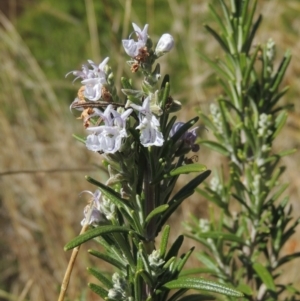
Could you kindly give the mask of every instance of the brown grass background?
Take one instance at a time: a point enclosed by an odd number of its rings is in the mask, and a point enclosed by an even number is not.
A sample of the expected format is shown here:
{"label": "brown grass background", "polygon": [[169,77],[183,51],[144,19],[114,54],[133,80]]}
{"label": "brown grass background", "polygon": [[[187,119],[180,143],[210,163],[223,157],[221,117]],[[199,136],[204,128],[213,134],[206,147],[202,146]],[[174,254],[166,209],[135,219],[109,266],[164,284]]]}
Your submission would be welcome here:
{"label": "brown grass background", "polygon": [[[0,13],[0,205],[0,300],[14,300],[49,301],[57,298],[59,288],[70,254],[63,251],[63,245],[79,233],[85,200],[77,196],[84,189],[95,190],[83,177],[87,174],[105,182],[107,176],[95,169],[94,163],[100,164],[99,157],[88,151],[71,137],[73,133],[83,133],[80,122],[71,115],[68,107],[72,99],[61,99],[57,84],[55,89],[26,45],[26,37],[22,37],[15,28],[14,22],[23,11],[23,6],[19,6],[17,0],[11,1],[1,0]],[[162,73],[169,72],[173,78],[181,82],[180,86],[172,86],[172,93],[175,98],[186,101],[179,119],[186,120],[194,115],[194,109],[199,107],[207,112],[209,105],[220,91],[215,85],[209,84],[212,73],[211,69],[201,61],[195,50],[200,47],[212,57],[220,52],[217,45],[202,27],[203,20],[207,20],[208,8],[208,1],[192,0],[184,1],[166,0],[170,8],[171,31],[185,56],[186,70],[172,69],[172,62],[176,62],[181,54],[176,49],[166,58],[161,59]],[[299,148],[300,138],[300,106],[299,102],[300,82],[300,41],[299,37],[300,19],[300,2],[296,0],[285,1],[279,0],[259,0],[259,11],[263,12],[264,20],[255,42],[262,43],[272,36],[278,47],[278,60],[288,47],[292,50],[293,58],[285,79],[285,84],[292,87],[283,102],[294,102],[295,108],[289,115],[287,125],[276,142],[275,149]],[[299,170],[300,156],[298,150],[294,155],[284,158],[282,163],[287,166],[287,171],[281,181],[290,182],[288,193],[293,206],[295,218],[300,216],[300,188]],[[84,248],[80,252],[72,278],[68,293],[70,300],[76,300],[86,287],[87,281],[96,281],[87,275],[86,267],[94,264]],[[183,231],[180,221],[187,221],[191,212],[198,217],[206,216],[207,203],[195,195],[188,200],[171,220],[172,232],[174,236]],[[119,1],[125,16],[123,22],[118,22],[113,26],[123,27],[125,37],[129,31],[130,21],[140,19],[135,10],[134,1]],[[199,154],[199,162],[204,163],[211,169],[218,168],[222,163],[221,158],[214,153],[203,148]],[[286,269],[283,274],[284,281],[294,281],[299,284],[298,261]],[[156,4],[155,0],[146,0],[147,12],[143,19],[150,24],[155,22]],[[114,48],[109,56],[122,63],[118,65],[117,75],[127,72],[123,57],[118,56],[120,48]],[[286,246],[284,251],[290,253],[300,250],[300,230]],[[91,43],[91,55],[97,57],[97,43]],[[62,78],[56,79],[62,86],[70,84],[71,80]],[[96,296],[87,290],[88,300],[99,300]],[[82,62],[88,58],[78,56],[78,63]],[[191,247],[194,243],[187,240],[185,247]],[[189,266],[198,264],[197,260],[191,260]],[[181,183],[187,182],[187,178],[182,177]],[[103,51],[100,56],[104,57],[108,54]],[[85,1],[87,8],[92,1]],[[96,39],[91,32],[90,40]]]}

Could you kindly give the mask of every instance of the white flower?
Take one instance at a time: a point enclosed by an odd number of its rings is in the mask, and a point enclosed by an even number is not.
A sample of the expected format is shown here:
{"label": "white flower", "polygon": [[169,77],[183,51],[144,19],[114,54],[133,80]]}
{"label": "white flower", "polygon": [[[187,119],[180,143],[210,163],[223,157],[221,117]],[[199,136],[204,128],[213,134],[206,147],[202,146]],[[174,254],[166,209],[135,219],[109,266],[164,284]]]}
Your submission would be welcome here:
{"label": "white flower", "polygon": [[141,134],[140,136],[140,140],[141,144],[145,147],[152,146],[152,145],[161,146],[163,145],[164,139],[162,134],[159,129],[160,125],[158,119],[154,116],[150,110],[150,96],[148,96],[144,101],[141,107],[135,104],[130,104],[131,107],[136,110],[139,111],[139,119],[140,123],[138,127],[135,129],[139,129]]}
{"label": "white flower", "polygon": [[174,40],[172,36],[170,34],[166,33],[167,34],[163,34],[158,42],[158,43],[155,49],[155,54],[159,57],[170,51],[173,48],[174,44]]}
{"label": "white flower", "polygon": [[102,86],[107,83],[106,80],[106,76],[104,70],[105,67],[109,59],[107,56],[99,65],[95,64],[92,60],[88,60],[88,62],[92,68],[93,69],[89,69],[87,65],[83,65],[82,67],[82,71],[73,71],[69,72],[66,76],[71,73],[76,77],[74,81],[79,78],[83,78],[82,79],[81,83],[85,86],[84,93],[84,97],[92,101],[96,101],[100,99],[101,98]]}
{"label": "white flower", "polygon": [[133,39],[126,39],[122,40],[122,43],[125,51],[129,56],[133,58],[137,56],[139,54],[139,50],[144,47],[145,47],[148,37],[147,31],[148,29],[148,24],[145,25],[143,30],[140,28],[134,23],[132,23],[134,30],[137,36],[137,41],[136,41]]}
{"label": "white flower", "polygon": [[[92,224],[97,224],[100,222],[105,220],[105,218],[103,214],[100,209],[100,205],[101,191],[97,190],[93,193],[89,191],[84,191],[81,193],[86,192],[92,195],[92,203],[86,206],[84,210],[84,219],[81,221],[81,225],[84,226],[85,224],[94,225]],[[92,205],[92,209],[91,207]]]}
{"label": "white flower", "polygon": [[126,126],[126,120],[131,113],[132,109],[127,110],[121,114],[114,110],[112,105],[108,105],[104,113],[97,109],[94,109],[95,112],[89,117],[97,116],[101,117],[104,121],[104,125],[93,127],[86,128],[88,129],[86,130],[93,131],[93,133],[87,136],[86,147],[90,150],[95,151],[99,151],[105,153],[114,153],[120,150],[122,143],[123,138],[127,137]]}

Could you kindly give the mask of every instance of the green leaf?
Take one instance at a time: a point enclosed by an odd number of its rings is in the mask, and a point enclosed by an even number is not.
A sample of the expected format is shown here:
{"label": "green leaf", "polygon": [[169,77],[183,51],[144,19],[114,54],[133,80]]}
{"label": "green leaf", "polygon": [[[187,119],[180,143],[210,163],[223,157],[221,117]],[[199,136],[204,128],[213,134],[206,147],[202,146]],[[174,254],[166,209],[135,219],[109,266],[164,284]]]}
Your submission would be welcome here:
{"label": "green leaf", "polygon": [[223,155],[228,157],[230,154],[226,148],[222,145],[219,143],[213,141],[207,140],[202,140],[201,139],[200,144],[208,147],[213,150],[218,152]]}
{"label": "green leaf", "polygon": [[155,216],[160,214],[167,210],[169,207],[168,203],[163,205],[159,206],[154,209],[154,210],[150,212],[148,216],[146,217],[145,221],[145,225],[147,225],[154,216],[155,218]]}
{"label": "green leaf", "polygon": [[273,79],[270,90],[271,92],[275,92],[282,81],[282,79],[289,64],[291,60],[291,53],[288,49],[288,51],[286,51],[284,58],[283,58],[281,63],[276,74]]}
{"label": "green leaf", "polygon": [[180,277],[185,276],[191,275],[194,274],[201,274],[205,273],[206,274],[208,273],[212,275],[213,274],[215,274],[215,271],[211,269],[207,268],[195,268],[191,269],[184,270],[180,273]]}
{"label": "green leaf", "polygon": [[273,139],[275,139],[278,135],[285,124],[287,119],[288,115],[286,111],[282,111],[276,118],[275,123],[275,127],[276,129],[272,136]]}
{"label": "green leaf", "polygon": [[123,226],[119,226],[109,225],[107,226],[100,226],[92,229],[78,236],[70,241],[64,248],[65,251],[72,249],[91,239],[104,234],[108,234],[118,232],[128,233],[130,229],[128,229]]}
{"label": "green leaf", "polygon": [[97,285],[93,283],[88,283],[89,288],[95,293],[101,297],[105,300],[108,294],[108,291]]}
{"label": "green leaf", "polygon": [[229,53],[229,49],[226,44],[217,32],[209,26],[208,25],[204,25],[204,26],[209,33],[213,36],[220,45],[224,51]]}
{"label": "green leaf", "polygon": [[207,170],[206,166],[201,164],[195,163],[191,164],[189,164],[181,166],[170,171],[166,175],[165,173],[164,178],[166,178],[179,175],[182,174],[188,174],[194,172],[202,172],[206,170]]}
{"label": "green leaf", "polygon": [[137,270],[137,275],[140,275],[149,286],[152,287],[155,285],[153,282],[151,275],[146,271],[144,270],[139,270],[138,272]]}
{"label": "green leaf", "polygon": [[178,262],[176,266],[176,269],[178,273],[179,274],[183,268],[186,262],[194,250],[196,248],[192,247]]}
{"label": "green leaf", "polygon": [[107,287],[109,289],[111,289],[113,286],[112,281],[107,278],[103,275],[103,273],[98,270],[94,268],[87,268],[88,272],[92,275],[96,277],[99,281],[103,283],[103,285]]}
{"label": "green leaf", "polygon": [[282,257],[278,260],[278,267],[293,260],[294,259],[299,258],[300,256],[300,252],[295,252],[295,253],[288,255],[286,255]]}
{"label": "green leaf", "polygon": [[205,55],[199,51],[199,53],[198,51],[200,57],[211,67],[221,76],[225,79],[228,79],[228,75],[227,72],[222,69],[218,64],[218,62],[216,62],[210,59]]}
{"label": "green leaf", "polygon": [[253,264],[253,268],[259,277],[269,290],[274,291],[275,293],[276,289],[275,284],[272,276],[268,270],[261,264],[257,262]]}
{"label": "green leaf", "polygon": [[165,261],[167,261],[173,257],[176,257],[178,254],[180,248],[184,240],[183,234],[177,237],[177,238],[170,248],[165,258]]}
{"label": "green leaf", "polygon": [[220,27],[222,31],[223,35],[225,35],[227,33],[225,25],[223,23],[222,19],[217,13],[214,8],[214,5],[210,4],[208,6],[213,17]]}
{"label": "green leaf", "polygon": [[201,174],[196,177],[187,184],[178,192],[176,194],[168,203],[170,207],[167,210],[163,215],[161,219],[157,228],[158,230],[163,225],[172,214],[180,205],[184,200],[194,193],[195,188],[201,183],[210,175],[211,171],[207,170]]}
{"label": "green leaf", "polygon": [[88,176],[86,176],[87,181],[97,186],[105,196],[111,200],[118,208],[121,207],[127,210],[130,210],[127,208],[133,209],[129,202],[128,201],[121,198],[120,194],[115,191],[109,187],[102,183],[97,181],[94,179]]}
{"label": "green leaf", "polygon": [[83,137],[79,136],[75,134],[71,135],[78,141],[84,144],[86,143],[86,139]]}
{"label": "green leaf", "polygon": [[[185,293],[189,290],[187,289],[181,289],[177,291],[167,300],[170,301],[175,301],[179,299],[177,298],[179,298]],[[165,299],[160,299],[163,300]]]}
{"label": "green leaf", "polygon": [[227,233],[219,231],[209,231],[207,232],[203,232],[199,233],[199,236],[205,238],[219,239],[229,241],[237,242],[241,244],[245,244],[245,240],[242,238],[230,233]]}
{"label": "green leaf", "polygon": [[237,288],[238,290],[247,295],[252,296],[253,296],[253,292],[251,288],[251,287],[246,284],[241,283]]}
{"label": "green leaf", "polygon": [[190,295],[184,296],[184,297],[178,300],[179,301],[200,301],[204,300],[202,301],[211,300],[216,300],[216,298],[212,296],[200,294],[192,294]]}
{"label": "green leaf", "polygon": [[107,262],[112,265],[121,270],[125,269],[125,264],[124,266],[123,262],[118,261],[117,259],[107,254],[102,253],[98,251],[91,249],[87,251],[89,252],[88,253]]}
{"label": "green leaf", "polygon": [[164,284],[163,286],[169,289],[179,289],[186,288],[191,289],[202,290],[221,294],[234,297],[243,297],[242,293],[234,289],[224,285],[208,280],[201,278],[185,277],[181,277],[181,278],[174,280]]}
{"label": "green leaf", "polygon": [[163,230],[162,233],[160,245],[160,257],[163,258],[164,258],[164,257],[166,253],[168,242],[169,235],[170,231],[170,226],[168,225],[166,225]]}
{"label": "green leaf", "polygon": [[203,252],[199,252],[201,253],[196,254],[196,256],[200,261],[201,262],[207,267],[211,270],[215,272],[213,273],[218,273],[219,271],[219,269],[213,258],[210,257],[210,256]]}

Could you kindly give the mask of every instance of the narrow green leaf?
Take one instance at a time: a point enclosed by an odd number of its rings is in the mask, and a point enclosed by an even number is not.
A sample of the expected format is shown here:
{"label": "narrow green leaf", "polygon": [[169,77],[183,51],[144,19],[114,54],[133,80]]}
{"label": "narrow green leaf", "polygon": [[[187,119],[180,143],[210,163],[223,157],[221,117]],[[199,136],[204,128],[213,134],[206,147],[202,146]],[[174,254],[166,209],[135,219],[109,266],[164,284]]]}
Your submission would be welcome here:
{"label": "narrow green leaf", "polygon": [[157,227],[157,229],[161,229],[160,228],[168,219],[172,214],[181,204],[184,200],[194,193],[195,188],[201,183],[210,175],[211,171],[207,170],[201,174],[196,177],[187,184],[178,192],[176,194],[168,203],[170,207],[167,210],[163,215]]}
{"label": "narrow green leaf", "polygon": [[168,82],[169,84],[170,82],[170,76],[167,74],[166,74],[163,79],[161,84],[161,88],[164,88]]}
{"label": "narrow green leaf", "polygon": [[242,293],[234,289],[219,283],[218,283],[208,280],[200,278],[185,277],[181,277],[181,278],[174,280],[170,281],[162,286],[169,288],[167,289],[179,289],[186,288],[191,289],[202,290],[221,294],[234,297],[243,297]]}
{"label": "narrow green leaf", "polygon": [[249,3],[249,0],[245,0],[242,6],[241,19],[241,23],[244,25],[246,21],[246,18],[249,13],[248,7]]}
{"label": "narrow green leaf", "polygon": [[246,295],[253,296],[253,292],[250,286],[246,284],[242,283],[241,282],[237,288],[237,289]]}
{"label": "narrow green leaf", "polygon": [[74,248],[91,239],[104,234],[107,234],[119,232],[128,233],[129,231],[130,230],[123,226],[119,226],[109,225],[107,226],[100,226],[92,229],[80,235],[73,239],[67,244],[65,245],[64,250],[66,251]]}
{"label": "narrow green leaf", "polygon": [[166,253],[168,242],[169,235],[170,231],[170,226],[168,225],[166,225],[163,230],[162,233],[160,245],[160,257],[163,258],[164,258],[164,257]]}
{"label": "narrow green leaf", "polygon": [[181,166],[170,171],[166,175],[165,173],[164,178],[167,178],[182,174],[188,174],[194,172],[203,172],[208,169],[205,167],[207,166],[197,163],[192,163],[194,164],[189,164]]}
{"label": "narrow green leaf", "polygon": [[112,281],[105,277],[102,272],[97,269],[89,267],[88,269],[87,267],[88,272],[95,277],[101,282],[102,282],[105,287],[109,289],[111,289],[113,286]]}
{"label": "narrow green leaf", "polygon": [[203,232],[199,233],[199,236],[205,238],[219,239],[229,241],[237,242],[241,244],[244,244],[245,242],[246,241],[242,238],[230,233],[226,233],[221,231],[209,231],[207,232]]}
{"label": "narrow green leaf", "polygon": [[75,134],[71,135],[78,141],[84,144],[86,143],[86,138],[79,136]]}
{"label": "narrow green leaf", "polygon": [[147,225],[153,217],[154,217],[166,211],[169,207],[168,203],[163,205],[159,206],[154,209],[154,210],[150,212],[148,216],[146,217],[145,221],[145,225]]}
{"label": "narrow green leaf", "polygon": [[166,82],[165,85],[163,92],[164,92],[163,95],[161,102],[161,107],[164,111],[170,92],[170,83],[168,82]]}
{"label": "narrow green leaf", "polygon": [[95,293],[101,297],[105,300],[108,294],[108,291],[97,285],[93,283],[88,283],[88,287]]}
{"label": "narrow green leaf", "polygon": [[122,234],[121,236],[120,230],[119,232],[115,232],[113,235],[114,237],[114,241],[118,244],[129,264],[131,268],[135,267],[135,262],[133,258],[133,256],[131,252],[131,247],[127,239],[124,238]]}
{"label": "narrow green leaf", "polygon": [[272,100],[270,102],[269,106],[270,108],[274,107],[281,98],[283,96],[284,96],[289,89],[291,87],[287,86],[285,87],[280,91],[274,95],[272,96]]}
{"label": "narrow green leaf", "polygon": [[253,72],[253,68],[254,64],[257,60],[257,56],[258,52],[261,48],[261,46],[259,45],[257,45],[253,53],[251,54],[251,58],[247,65],[247,66],[244,70],[244,74],[242,82],[243,87],[244,86],[248,85],[251,73]]}
{"label": "narrow green leaf", "polygon": [[299,258],[300,256],[300,252],[298,252],[288,255],[286,255],[282,257],[278,260],[278,267],[293,260],[294,259]]}
{"label": "narrow green leaf", "polygon": [[207,128],[212,130],[214,132],[218,131],[217,130],[217,129],[215,125],[207,115],[207,114],[204,113],[200,111],[198,114],[199,114],[200,118],[206,126]]}
{"label": "narrow green leaf", "polygon": [[[178,299],[179,298],[185,293],[189,290],[187,289],[181,289],[177,291],[167,300],[170,301],[177,301]],[[164,300],[166,299],[162,299],[160,300]]]}
{"label": "narrow green leaf", "polygon": [[219,0],[219,2],[222,8],[223,12],[224,19],[226,20],[226,26],[225,24],[227,31],[227,36],[231,35],[233,32],[233,30],[231,22],[231,16],[227,7],[224,1],[225,0]]}
{"label": "narrow green leaf", "polygon": [[214,5],[210,4],[208,5],[212,15],[220,27],[222,31],[223,35],[226,35],[226,28],[221,17],[218,15],[214,8]]}
{"label": "narrow green leaf", "polygon": [[172,245],[167,254],[165,258],[166,262],[167,261],[173,257],[176,257],[178,254],[180,248],[184,240],[184,239],[183,235],[179,235],[175,241]]}
{"label": "narrow green leaf", "polygon": [[179,260],[177,266],[176,264],[176,269],[178,273],[179,274],[183,268],[188,259],[192,253],[194,251],[195,247],[192,247],[184,256],[184,257]]}
{"label": "narrow green leaf", "polygon": [[209,26],[208,25],[204,25],[204,26],[209,33],[214,37],[224,51],[229,53],[229,49],[225,42],[223,40],[218,33]]}
{"label": "narrow green leaf", "polygon": [[213,275],[211,274],[215,274],[215,271],[211,269],[207,268],[195,268],[191,269],[184,270],[180,273],[180,277],[196,274],[204,274],[202,273]]}
{"label": "narrow green leaf", "polygon": [[272,276],[268,270],[261,264],[257,262],[253,264],[253,268],[259,277],[269,290],[274,291],[275,293],[276,289],[275,284]]}
{"label": "narrow green leaf", "polygon": [[282,79],[289,64],[291,60],[291,53],[288,49],[288,51],[286,51],[284,58],[283,58],[279,67],[276,74],[273,79],[270,90],[271,92],[275,92],[282,81]]}
{"label": "narrow green leaf", "polygon": [[194,190],[189,190],[183,192],[175,198],[174,196],[170,202],[169,200],[169,208],[165,212],[160,219],[158,224],[157,225],[157,229],[159,230],[165,224],[168,219],[176,209],[180,206],[182,202],[194,193]]}
{"label": "narrow green leaf", "polygon": [[216,298],[212,296],[200,294],[192,294],[190,295],[184,296],[184,297],[178,300],[179,301],[200,301],[204,300],[202,301],[212,300],[216,300]]}
{"label": "narrow green leaf", "polygon": [[211,171],[210,170],[206,170],[206,171],[202,173],[190,181],[190,182],[180,189],[170,201],[169,204],[170,204],[174,201],[181,198],[182,195],[186,195],[187,192],[192,192],[208,177],[211,173]]}
{"label": "narrow green leaf", "polygon": [[230,154],[226,148],[222,145],[219,143],[213,141],[207,140],[202,140],[201,139],[200,144],[206,146],[215,151],[216,151],[221,154],[228,157]]}
{"label": "narrow green leaf", "polygon": [[220,196],[214,192],[213,192],[208,188],[206,188],[210,190],[208,191],[212,193],[213,194],[210,194],[206,191],[202,189],[198,188],[195,190],[206,199],[209,201],[210,201],[215,204],[219,207],[225,210],[226,210],[227,204],[222,202],[222,200]]}
{"label": "narrow green leaf", "polygon": [[214,260],[210,256],[203,252],[199,252],[201,253],[196,254],[196,256],[200,261],[201,262],[207,267],[211,270],[215,272],[213,273],[218,273],[219,269],[217,265]]}
{"label": "narrow green leaf", "polygon": [[102,253],[98,251],[91,249],[87,252],[94,256],[107,262],[112,265],[121,270],[125,269],[125,264],[124,266],[123,262],[118,261],[117,259],[107,254]]}
{"label": "narrow green leaf", "polygon": [[[273,201],[271,202],[274,203],[280,196],[289,186],[289,183],[285,183],[287,184],[284,184],[280,186],[279,187],[269,199]],[[267,202],[268,204],[268,201]]]}
{"label": "narrow green leaf", "polygon": [[154,287],[154,285],[155,285],[151,276],[147,271],[143,270],[139,270],[138,272],[137,270],[137,275],[140,275],[144,280],[150,287]]}
{"label": "narrow green leaf", "polygon": [[228,75],[227,72],[222,69],[218,64],[218,63],[210,59],[205,55],[199,51],[198,52],[200,57],[221,76],[225,79],[228,79]]}
{"label": "narrow green leaf", "polygon": [[88,176],[86,176],[87,181],[93,184],[99,188],[103,194],[113,202],[117,207],[121,207],[127,210],[130,208],[131,209],[133,209],[129,202],[128,201],[121,198],[120,194],[115,191],[109,187],[102,183]]}
{"label": "narrow green leaf", "polygon": [[282,129],[286,122],[288,115],[286,111],[282,111],[276,118],[275,123],[275,127],[276,129],[272,136],[273,139],[275,139],[278,135]]}

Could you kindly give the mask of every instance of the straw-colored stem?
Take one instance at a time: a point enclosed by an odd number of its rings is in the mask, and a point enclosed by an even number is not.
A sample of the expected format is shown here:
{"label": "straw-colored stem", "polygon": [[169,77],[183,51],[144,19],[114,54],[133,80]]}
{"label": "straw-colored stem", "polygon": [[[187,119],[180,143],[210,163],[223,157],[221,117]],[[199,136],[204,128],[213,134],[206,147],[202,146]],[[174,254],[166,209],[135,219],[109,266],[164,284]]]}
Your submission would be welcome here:
{"label": "straw-colored stem", "polygon": [[[58,300],[59,301],[63,301],[69,284],[71,275],[80,247],[80,245],[73,249],[68,265],[63,279]],[[80,235],[84,233],[88,228],[90,219],[94,205],[94,199],[90,204],[88,213],[86,217],[86,222],[83,226],[79,234]]]}

